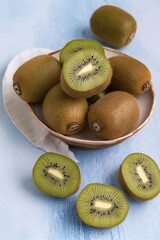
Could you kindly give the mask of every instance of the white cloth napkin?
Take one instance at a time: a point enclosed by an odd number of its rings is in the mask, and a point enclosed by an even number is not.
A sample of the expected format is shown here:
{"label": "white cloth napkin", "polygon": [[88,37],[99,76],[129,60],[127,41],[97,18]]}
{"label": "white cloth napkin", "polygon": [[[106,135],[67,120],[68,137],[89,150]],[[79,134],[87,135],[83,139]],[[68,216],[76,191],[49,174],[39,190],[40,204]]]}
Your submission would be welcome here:
{"label": "white cloth napkin", "polygon": [[20,99],[14,91],[13,88],[13,76],[15,72],[19,67],[21,65],[28,60],[38,55],[46,54],[54,51],[49,49],[37,48],[39,49],[29,49],[20,53],[13,58],[9,64],[4,75],[2,84],[3,98],[4,104],[7,112],[10,118],[13,123],[30,142],[35,146],[44,150],[48,152],[55,152],[67,156],[71,158],[77,162],[77,160],[74,155],[70,150],[67,144],[55,137],[44,128],[40,125],[38,123],[35,119],[26,102]]}

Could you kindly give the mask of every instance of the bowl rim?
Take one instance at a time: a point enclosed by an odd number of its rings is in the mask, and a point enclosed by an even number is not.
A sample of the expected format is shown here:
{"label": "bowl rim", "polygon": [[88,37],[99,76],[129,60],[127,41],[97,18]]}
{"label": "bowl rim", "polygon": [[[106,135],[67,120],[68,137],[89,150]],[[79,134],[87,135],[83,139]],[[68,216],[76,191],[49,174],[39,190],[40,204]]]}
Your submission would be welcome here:
{"label": "bowl rim", "polygon": [[[111,140],[101,140],[97,138],[97,140],[88,140],[76,138],[73,138],[72,135],[67,136],[57,132],[51,129],[40,120],[35,114],[32,109],[31,105],[27,103],[27,106],[32,114],[32,115],[37,122],[39,124],[42,126],[49,132],[56,137],[60,138],[59,139],[67,141],[72,143],[79,144],[91,145],[91,144],[95,146],[109,145],[113,145],[117,143],[117,142],[121,142],[126,139],[132,136],[133,135],[145,126],[150,119],[153,113],[155,105],[155,92],[152,84],[151,87],[149,90],[152,94],[152,99],[153,99],[151,108],[150,112],[148,116],[143,123],[140,124],[137,128],[125,135],[121,137]],[[126,54],[114,49],[106,47],[103,47],[105,50],[113,52],[119,54],[117,55],[130,56]],[[60,49],[49,53],[49,55],[53,55],[60,52]]]}

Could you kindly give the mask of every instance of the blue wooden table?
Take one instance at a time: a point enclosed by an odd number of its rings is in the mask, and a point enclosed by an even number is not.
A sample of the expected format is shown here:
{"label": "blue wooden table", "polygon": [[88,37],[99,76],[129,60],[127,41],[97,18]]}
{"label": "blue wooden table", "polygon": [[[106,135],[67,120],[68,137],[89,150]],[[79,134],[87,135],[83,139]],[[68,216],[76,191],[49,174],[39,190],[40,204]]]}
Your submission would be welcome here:
{"label": "blue wooden table", "polygon": [[153,84],[156,92],[156,105],[153,116],[149,122],[142,130],[132,137],[119,145],[105,149],[91,151],[85,150],[72,149],[78,159],[82,174],[82,184],[78,193],[64,200],[56,199],[45,195],[37,190],[32,180],[32,169],[36,159],[44,152],[32,146],[11,122],[5,111],[2,100],[2,93],[0,93],[1,100],[0,103],[0,154],[1,158],[0,177],[0,240],[7,240],[107,240],[160,240],[160,196],[150,201],[142,203],[136,202],[129,197],[130,208],[129,213],[125,221],[120,225],[111,229],[98,229],[92,228],[81,223],[77,215],[75,207],[76,199],[80,191],[87,184],[93,182],[97,182],[109,184],[117,187],[121,189],[117,176],[118,169],[123,159],[129,154],[133,152],[142,152],[151,156],[160,165],[160,99],[159,84],[160,76],[159,72],[160,68],[160,52],[159,48],[160,40],[160,4],[159,0],[152,0],[145,1],[133,0],[129,1],[85,0],[78,1],[72,0],[9,0],[1,1],[0,14],[0,76],[2,78],[7,65],[14,55],[23,50],[29,48],[50,48],[54,50],[62,48],[69,40],[76,38],[87,38],[96,39],[91,32],[89,26],[89,19],[94,10],[105,4],[112,4],[120,7],[129,12],[137,19],[138,29],[135,39],[130,45],[120,50],[142,61],[148,66],[152,73]]}

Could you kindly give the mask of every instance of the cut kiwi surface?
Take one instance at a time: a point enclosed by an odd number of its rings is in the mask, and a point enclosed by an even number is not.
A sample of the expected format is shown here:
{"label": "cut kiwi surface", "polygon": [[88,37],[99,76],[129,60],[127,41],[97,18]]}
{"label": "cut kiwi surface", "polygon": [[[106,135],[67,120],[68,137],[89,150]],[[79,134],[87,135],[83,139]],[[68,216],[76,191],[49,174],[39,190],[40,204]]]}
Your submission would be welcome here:
{"label": "cut kiwi surface", "polygon": [[76,53],[65,61],[63,67],[61,74],[61,85],[63,89],[66,93],[72,97],[77,98],[81,97],[88,98],[104,90],[109,84],[111,79],[112,73],[112,69],[109,60],[103,55],[98,52],[98,51],[90,49],[86,49]]}
{"label": "cut kiwi surface", "polygon": [[94,49],[101,53],[102,54],[104,54],[104,50],[101,44],[98,42],[94,40],[86,39],[77,39],[73,40],[68,43],[64,46],[60,52],[60,60],[63,64],[65,60],[69,57],[77,52],[78,52],[85,49]]}
{"label": "cut kiwi surface", "polygon": [[127,215],[129,209],[129,205],[127,200],[124,194],[118,189],[114,187],[103,184],[95,183],[86,186],[82,191],[78,197],[76,206],[78,214],[81,220],[88,225],[99,228],[110,228],[119,224],[124,220]]}
{"label": "cut kiwi surface", "polygon": [[150,157],[144,154],[140,153],[134,153],[129,155],[123,160],[119,172],[119,178],[122,185],[127,192],[134,198],[138,200],[148,200],[153,198],[160,193],[160,172],[158,167],[154,160]]}
{"label": "cut kiwi surface", "polygon": [[33,169],[33,178],[34,182],[39,189],[43,192],[49,195],[56,197],[61,197],[63,198],[73,194],[74,193],[79,189],[80,184],[81,180],[81,176],[80,171],[78,166],[74,161],[67,157],[56,153],[52,153],[48,152],[48,153],[43,154],[37,161]]}

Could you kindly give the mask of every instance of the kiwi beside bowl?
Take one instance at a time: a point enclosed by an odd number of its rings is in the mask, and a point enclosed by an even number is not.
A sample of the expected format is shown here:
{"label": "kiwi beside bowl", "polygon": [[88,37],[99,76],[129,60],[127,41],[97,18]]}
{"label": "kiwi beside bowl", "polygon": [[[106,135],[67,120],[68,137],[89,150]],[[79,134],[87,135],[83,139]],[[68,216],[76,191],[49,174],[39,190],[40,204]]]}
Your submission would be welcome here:
{"label": "kiwi beside bowl", "polygon": [[[86,126],[82,131],[76,134],[70,136],[66,136],[55,131],[46,126],[45,121],[43,120],[41,108],[40,104],[27,104],[29,108],[37,122],[37,124],[39,124],[49,131],[51,134],[72,146],[77,148],[88,149],[98,149],[112,146],[117,144],[132,136],[133,135],[143,128],[147,123],[151,117],[153,112],[155,101],[155,96],[153,86],[151,86],[151,88],[145,93],[137,97],[136,98],[139,104],[139,105],[141,112],[139,120],[134,130],[123,136],[115,139],[113,140],[101,140],[94,136],[87,125],[86,123]],[[105,53],[108,58],[115,56],[125,56],[126,54],[114,49],[104,47],[104,49]],[[53,52],[53,56],[59,60],[59,56],[60,50]]]}

